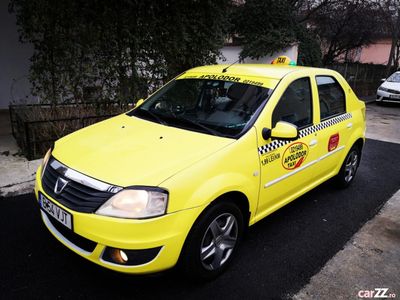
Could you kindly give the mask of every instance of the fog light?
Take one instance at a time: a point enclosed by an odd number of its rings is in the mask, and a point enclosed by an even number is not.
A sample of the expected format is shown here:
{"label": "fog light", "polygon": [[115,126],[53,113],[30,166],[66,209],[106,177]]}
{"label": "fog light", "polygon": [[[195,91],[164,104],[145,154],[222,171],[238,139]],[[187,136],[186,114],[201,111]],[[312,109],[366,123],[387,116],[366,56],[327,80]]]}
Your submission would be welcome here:
{"label": "fog light", "polygon": [[120,256],[125,263],[126,261],[127,263],[128,259],[127,255],[124,251],[120,250],[119,251]]}
{"label": "fog light", "polygon": [[147,249],[121,249],[109,247],[106,247],[102,255],[102,259],[107,262],[113,263],[115,264],[132,266],[136,265],[140,265],[148,263],[155,259],[162,247],[151,248]]}
{"label": "fog light", "polygon": [[113,248],[110,252],[110,255],[113,261],[119,264],[124,264],[128,261],[128,257],[126,253],[122,250]]}

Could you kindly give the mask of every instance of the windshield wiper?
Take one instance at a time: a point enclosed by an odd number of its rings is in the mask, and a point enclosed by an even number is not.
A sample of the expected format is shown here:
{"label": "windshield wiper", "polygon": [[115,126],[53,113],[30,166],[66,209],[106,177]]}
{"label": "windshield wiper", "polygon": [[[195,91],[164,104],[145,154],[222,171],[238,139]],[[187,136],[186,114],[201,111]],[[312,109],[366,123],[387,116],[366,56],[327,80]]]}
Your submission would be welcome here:
{"label": "windshield wiper", "polygon": [[163,125],[167,125],[167,122],[164,120],[158,115],[148,110],[140,109],[138,109],[132,112],[134,112],[134,115],[140,114],[144,114],[151,117],[151,118],[155,120],[159,123]]}
{"label": "windshield wiper", "polygon": [[200,123],[190,119],[178,116],[176,116],[175,119],[176,120],[182,121],[187,123],[188,124],[196,126],[198,128],[202,129],[207,132],[214,135],[219,136],[223,135],[221,133],[206,126]]}

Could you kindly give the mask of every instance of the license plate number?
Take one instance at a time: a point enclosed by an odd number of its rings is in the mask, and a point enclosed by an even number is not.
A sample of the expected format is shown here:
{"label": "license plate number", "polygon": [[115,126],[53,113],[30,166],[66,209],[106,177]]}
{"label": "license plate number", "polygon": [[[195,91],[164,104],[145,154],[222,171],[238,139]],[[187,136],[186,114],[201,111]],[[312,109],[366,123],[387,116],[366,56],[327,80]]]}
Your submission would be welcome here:
{"label": "license plate number", "polygon": [[390,95],[390,98],[396,99],[400,99],[400,94],[394,94]]}
{"label": "license plate number", "polygon": [[39,194],[39,203],[40,207],[52,217],[56,219],[59,222],[68,228],[72,230],[72,215],[67,212],[58,206],[48,199],[42,194]]}

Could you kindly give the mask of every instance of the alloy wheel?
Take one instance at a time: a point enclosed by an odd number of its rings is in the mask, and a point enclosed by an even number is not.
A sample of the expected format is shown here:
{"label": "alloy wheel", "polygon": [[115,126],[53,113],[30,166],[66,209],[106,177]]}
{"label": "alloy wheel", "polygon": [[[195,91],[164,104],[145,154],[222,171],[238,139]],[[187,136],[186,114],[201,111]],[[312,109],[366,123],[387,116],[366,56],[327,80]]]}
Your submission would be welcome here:
{"label": "alloy wheel", "polygon": [[200,253],[200,257],[203,267],[209,270],[215,270],[219,268],[228,260],[232,253],[236,244],[238,237],[238,223],[234,215],[227,212],[216,217],[210,224],[204,234],[201,245]]}
{"label": "alloy wheel", "polygon": [[357,151],[352,151],[348,156],[346,161],[345,168],[345,180],[346,182],[350,182],[354,177],[358,166],[358,155]]}

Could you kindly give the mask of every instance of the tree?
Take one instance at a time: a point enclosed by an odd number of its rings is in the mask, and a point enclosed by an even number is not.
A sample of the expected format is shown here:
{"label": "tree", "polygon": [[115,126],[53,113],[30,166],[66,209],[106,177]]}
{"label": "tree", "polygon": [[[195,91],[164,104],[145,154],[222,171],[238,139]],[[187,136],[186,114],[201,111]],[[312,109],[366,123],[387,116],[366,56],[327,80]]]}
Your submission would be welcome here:
{"label": "tree", "polygon": [[304,23],[310,21],[313,17],[317,13],[324,8],[335,5],[338,2],[342,0],[288,0],[293,9],[293,10],[297,12],[296,17],[297,22]]}
{"label": "tree", "polygon": [[30,79],[33,86],[33,93],[40,96],[42,101],[55,103],[62,102],[75,102],[91,100],[113,100],[128,101],[143,97],[169,79],[177,75],[184,70],[200,64],[215,63],[229,27],[230,0],[207,1],[191,0],[168,0],[164,1],[138,0],[77,0],[63,1],[41,0],[11,0],[9,8],[16,15],[21,41],[34,45],[34,53],[31,59]]}
{"label": "tree", "polygon": [[271,55],[278,49],[282,49],[289,46],[293,43],[297,41],[296,31],[298,26],[295,20],[295,15],[290,6],[288,1],[282,0],[275,1],[271,0],[248,0],[242,5],[238,6],[236,10],[233,14],[233,21],[235,26],[235,30],[243,40],[243,49],[241,53],[241,57],[259,58],[266,55]]}
{"label": "tree", "polygon": [[280,0],[276,1],[270,0],[248,0],[242,5],[238,6],[233,14],[233,22],[235,25],[235,30],[242,39],[243,45],[243,49],[241,53],[241,57],[247,57],[258,58],[266,55],[270,55],[295,43],[299,44],[299,52],[298,63],[302,65],[317,66],[321,65],[321,53],[319,43],[314,33],[307,28],[305,23],[308,18],[327,2],[333,0],[322,0],[324,4],[312,5],[306,0]]}
{"label": "tree", "polygon": [[313,32],[304,28],[305,27],[300,27],[297,32],[298,42],[299,40],[298,56],[297,63],[298,65],[319,67],[322,66],[322,56],[320,42]]}
{"label": "tree", "polygon": [[332,5],[328,5],[321,8],[311,19],[311,23],[314,30],[322,40],[325,49],[323,57],[323,65],[330,64],[340,57],[346,58],[347,54],[356,49],[369,44],[374,36],[378,25],[378,17],[376,5],[372,2],[360,0],[342,0]]}
{"label": "tree", "polygon": [[159,45],[166,64],[166,72],[168,79],[194,66],[215,63],[222,47],[226,36],[230,29],[229,19],[231,6],[229,0],[205,1],[197,1],[178,0],[174,1],[161,1],[157,3],[159,14],[165,17],[153,19],[160,33],[156,35],[156,41]]}
{"label": "tree", "polygon": [[395,71],[399,68],[400,50],[400,0],[385,0],[383,1],[376,1],[382,16],[382,22],[384,25],[384,29],[386,33],[390,36],[391,40],[391,47],[388,59],[386,71],[388,77],[392,71],[392,67]]}

